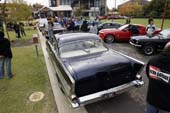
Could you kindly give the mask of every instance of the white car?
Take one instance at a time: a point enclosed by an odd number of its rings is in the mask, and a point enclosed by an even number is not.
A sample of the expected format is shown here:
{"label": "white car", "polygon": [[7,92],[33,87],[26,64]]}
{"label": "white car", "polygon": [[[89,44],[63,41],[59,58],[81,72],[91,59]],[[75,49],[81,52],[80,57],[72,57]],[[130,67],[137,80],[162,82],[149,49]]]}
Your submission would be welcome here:
{"label": "white car", "polygon": [[48,22],[47,18],[41,18],[40,17],[38,26],[41,32],[42,30],[43,32],[43,30],[48,23]]}

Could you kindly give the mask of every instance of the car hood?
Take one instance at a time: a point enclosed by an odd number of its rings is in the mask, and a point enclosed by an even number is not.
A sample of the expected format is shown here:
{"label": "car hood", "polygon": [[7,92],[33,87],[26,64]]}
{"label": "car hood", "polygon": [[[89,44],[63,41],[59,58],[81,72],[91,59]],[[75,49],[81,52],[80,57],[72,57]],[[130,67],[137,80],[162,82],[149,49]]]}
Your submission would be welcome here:
{"label": "car hood", "polygon": [[69,70],[70,72],[74,72],[74,74],[73,76],[75,80],[79,80],[90,76],[94,75],[99,72],[108,72],[110,70],[117,69],[117,70],[123,66],[127,66],[131,65],[131,63],[129,59],[125,57],[111,51],[109,51],[101,54],[97,54],[90,56],[88,56],[76,59],[67,60],[65,63],[66,67],[70,67]]}
{"label": "car hood", "polygon": [[146,35],[142,36],[134,36],[130,38],[133,40],[139,40],[152,39],[159,39],[159,37],[157,36],[150,37]]}

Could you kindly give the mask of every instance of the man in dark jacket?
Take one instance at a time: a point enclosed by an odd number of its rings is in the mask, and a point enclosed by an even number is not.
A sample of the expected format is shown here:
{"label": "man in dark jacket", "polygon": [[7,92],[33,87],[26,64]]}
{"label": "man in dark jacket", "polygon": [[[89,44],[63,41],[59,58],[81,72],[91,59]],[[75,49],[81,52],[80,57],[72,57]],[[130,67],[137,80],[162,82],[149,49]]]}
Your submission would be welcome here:
{"label": "man in dark jacket", "polygon": [[12,77],[11,66],[12,53],[10,45],[10,41],[8,39],[4,38],[4,34],[1,30],[0,33],[0,79],[4,78],[4,63],[6,63],[6,67],[7,77],[10,78]]}
{"label": "man in dark jacket", "polygon": [[81,31],[86,32],[88,32],[88,24],[86,20],[84,21],[83,22],[83,23],[81,27]]}
{"label": "man in dark jacket", "polygon": [[147,113],[170,113],[170,41],[165,47],[163,52],[159,55],[151,59],[148,63],[146,69],[146,73],[149,79],[149,83],[147,97],[147,102],[148,104],[147,109]]}

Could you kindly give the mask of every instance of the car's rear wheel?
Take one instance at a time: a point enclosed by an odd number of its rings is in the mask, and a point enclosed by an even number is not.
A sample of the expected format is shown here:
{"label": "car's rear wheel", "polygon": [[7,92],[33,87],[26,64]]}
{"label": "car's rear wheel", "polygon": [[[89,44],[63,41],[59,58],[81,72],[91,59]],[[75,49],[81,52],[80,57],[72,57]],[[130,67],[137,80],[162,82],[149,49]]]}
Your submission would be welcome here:
{"label": "car's rear wheel", "polygon": [[146,45],[143,47],[143,51],[145,55],[150,55],[154,54],[156,49],[155,48],[153,45]]}
{"label": "car's rear wheel", "polygon": [[112,35],[107,35],[105,39],[105,42],[108,43],[113,43],[115,41],[115,37]]}

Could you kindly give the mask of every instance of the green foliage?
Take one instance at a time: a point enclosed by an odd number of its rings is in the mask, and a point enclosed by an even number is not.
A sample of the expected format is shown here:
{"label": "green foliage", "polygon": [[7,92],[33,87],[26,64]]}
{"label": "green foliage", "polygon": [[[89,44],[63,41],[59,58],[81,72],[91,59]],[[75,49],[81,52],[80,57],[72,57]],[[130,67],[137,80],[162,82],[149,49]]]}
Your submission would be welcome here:
{"label": "green foliage", "polygon": [[119,8],[119,14],[121,15],[134,16],[140,16],[144,13],[142,13],[143,6],[139,4],[136,2],[134,3],[130,3],[126,6],[122,7]]}
{"label": "green foliage", "polygon": [[77,17],[81,16],[83,12],[82,11],[81,9],[77,9],[74,13],[76,17]]}
{"label": "green foliage", "polygon": [[148,16],[151,17],[157,17],[158,13],[157,11],[151,11]]}
{"label": "green foliage", "polygon": [[[168,4],[167,9],[168,10],[170,9],[170,0],[157,0],[152,0],[150,3],[143,8],[144,14],[144,16],[150,16],[157,17],[161,17],[163,13],[166,6],[166,1],[167,1],[167,6]],[[169,15],[169,11],[166,12],[168,13],[165,15]]]}
{"label": "green foliage", "polygon": [[27,20],[31,17],[32,11],[31,12],[31,7],[27,5],[25,1],[21,0],[12,0],[12,5],[8,6],[9,8],[10,6],[10,10],[11,12],[7,19],[9,21],[20,21]]}
{"label": "green foliage", "polygon": [[75,16],[77,17],[82,16],[83,12],[83,9],[85,8],[81,7],[77,9],[74,13]]}
{"label": "green foliage", "polygon": [[[0,103],[1,107],[0,109],[0,113],[57,113],[55,104],[54,99],[50,85],[46,69],[44,62],[44,60],[41,49],[39,47],[40,56],[36,57],[34,46],[28,46],[26,47],[20,47],[14,48],[12,49],[14,57],[13,56],[12,65],[13,63],[12,68],[14,75],[14,77],[10,79],[11,80],[5,78],[0,80]],[[44,99],[39,102],[30,102],[28,99],[31,93],[35,92],[36,91],[41,91],[45,93],[45,95]]]}

